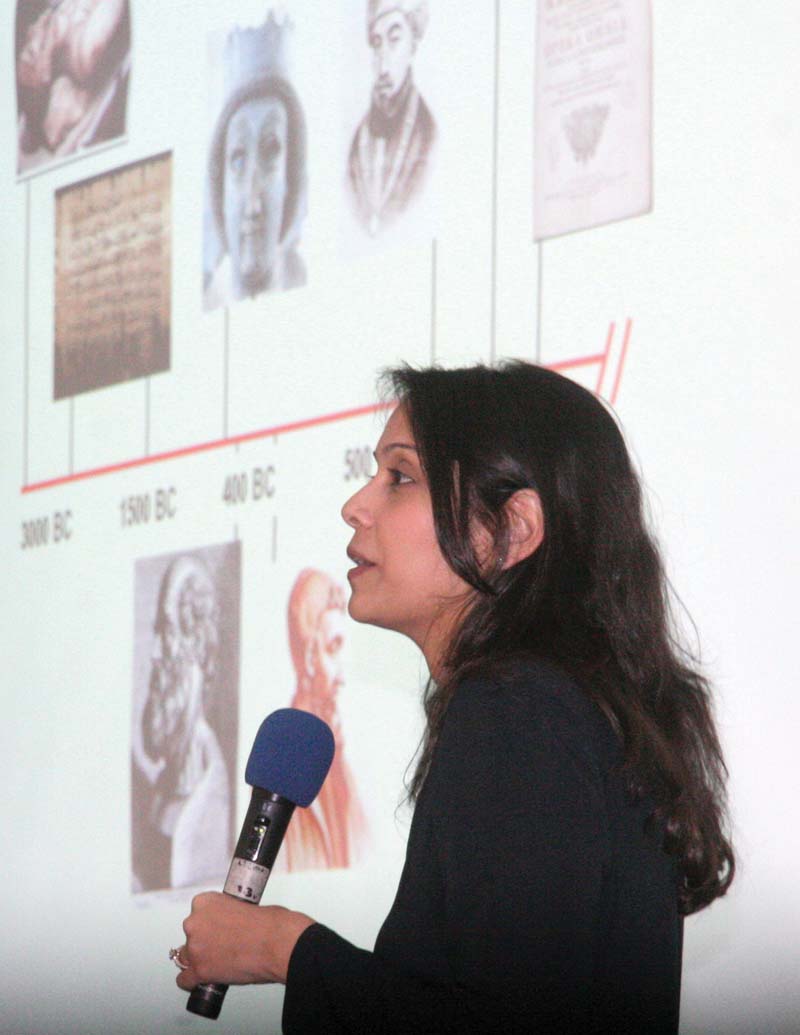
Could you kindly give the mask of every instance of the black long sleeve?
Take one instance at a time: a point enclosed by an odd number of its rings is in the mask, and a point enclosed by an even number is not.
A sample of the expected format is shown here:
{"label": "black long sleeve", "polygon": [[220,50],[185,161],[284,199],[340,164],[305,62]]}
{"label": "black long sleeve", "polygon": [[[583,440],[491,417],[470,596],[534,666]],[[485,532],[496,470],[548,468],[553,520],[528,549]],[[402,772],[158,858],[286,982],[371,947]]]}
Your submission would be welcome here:
{"label": "black long sleeve", "polygon": [[[353,1035],[357,1033],[429,1033],[509,1031],[499,1017],[495,1028],[496,1004],[454,986],[425,980],[365,950],[357,948],[323,925],[316,924],[304,931],[291,959],[283,1017],[284,1035],[323,1033],[330,1035]],[[492,1019],[492,1027],[485,1026],[487,1018]]]}
{"label": "black long sleeve", "polygon": [[322,1032],[360,1033],[565,1031],[673,1033],[677,1030],[681,929],[676,907],[675,866],[643,833],[647,806],[629,804],[618,772],[619,750],[605,718],[559,670],[543,663],[529,663],[511,677],[465,681],[454,696],[411,827],[405,866],[395,901],[371,953],[358,949],[318,924],[304,932],[291,959],[284,1010],[284,1033],[294,1035]]}

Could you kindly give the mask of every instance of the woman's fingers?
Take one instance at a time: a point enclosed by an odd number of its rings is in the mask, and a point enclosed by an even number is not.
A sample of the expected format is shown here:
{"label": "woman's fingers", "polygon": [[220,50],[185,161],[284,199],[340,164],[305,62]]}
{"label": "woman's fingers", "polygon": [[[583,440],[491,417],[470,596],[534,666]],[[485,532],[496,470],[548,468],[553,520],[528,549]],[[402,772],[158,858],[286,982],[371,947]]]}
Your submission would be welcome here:
{"label": "woman's fingers", "polygon": [[227,984],[285,982],[290,956],[301,933],[314,922],[310,917],[278,906],[257,907],[220,893],[204,893],[193,898],[191,914],[184,920],[185,944],[180,951],[180,961],[188,965],[176,978],[179,987],[188,989],[201,982],[221,982]]}

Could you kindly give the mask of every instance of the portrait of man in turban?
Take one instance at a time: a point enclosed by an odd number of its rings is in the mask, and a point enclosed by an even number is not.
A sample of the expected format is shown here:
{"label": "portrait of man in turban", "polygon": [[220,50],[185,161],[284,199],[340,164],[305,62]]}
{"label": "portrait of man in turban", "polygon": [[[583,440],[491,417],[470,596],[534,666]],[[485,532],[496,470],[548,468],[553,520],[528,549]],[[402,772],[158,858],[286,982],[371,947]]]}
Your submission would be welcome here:
{"label": "portrait of man in turban", "polygon": [[358,219],[373,237],[399,217],[422,190],[425,183],[436,133],[436,123],[413,80],[413,65],[417,48],[424,35],[428,20],[428,0],[367,0],[367,42],[372,54],[373,83],[369,109],[357,127],[351,143],[348,162],[348,184]]}

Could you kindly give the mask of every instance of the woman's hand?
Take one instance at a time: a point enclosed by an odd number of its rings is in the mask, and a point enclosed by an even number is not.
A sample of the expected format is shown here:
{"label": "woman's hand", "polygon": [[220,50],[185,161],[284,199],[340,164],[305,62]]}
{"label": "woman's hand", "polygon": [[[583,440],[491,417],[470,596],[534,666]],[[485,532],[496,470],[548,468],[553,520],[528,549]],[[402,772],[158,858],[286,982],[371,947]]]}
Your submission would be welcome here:
{"label": "woman's hand", "polygon": [[180,956],[189,965],[177,976],[176,983],[187,992],[200,983],[216,982],[230,984],[285,982],[290,957],[299,937],[314,921],[306,915],[277,906],[258,907],[221,893],[203,893],[192,900],[192,911],[183,924],[187,942],[180,950]]}

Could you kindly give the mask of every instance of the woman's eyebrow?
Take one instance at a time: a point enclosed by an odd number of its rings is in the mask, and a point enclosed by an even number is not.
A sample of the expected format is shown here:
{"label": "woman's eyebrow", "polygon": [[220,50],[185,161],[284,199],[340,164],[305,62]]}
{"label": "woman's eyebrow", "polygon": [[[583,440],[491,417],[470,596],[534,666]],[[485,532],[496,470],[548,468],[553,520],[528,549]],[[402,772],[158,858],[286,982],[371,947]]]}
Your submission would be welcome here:
{"label": "woman's eyebrow", "polygon": [[[395,449],[403,449],[412,451],[418,454],[418,449],[413,443],[395,442],[391,442],[382,446],[379,451],[381,455],[385,455]],[[376,460],[378,460],[378,452],[373,451],[373,455]]]}

